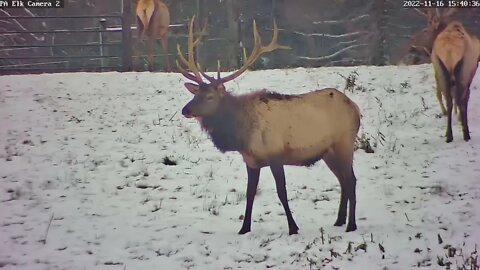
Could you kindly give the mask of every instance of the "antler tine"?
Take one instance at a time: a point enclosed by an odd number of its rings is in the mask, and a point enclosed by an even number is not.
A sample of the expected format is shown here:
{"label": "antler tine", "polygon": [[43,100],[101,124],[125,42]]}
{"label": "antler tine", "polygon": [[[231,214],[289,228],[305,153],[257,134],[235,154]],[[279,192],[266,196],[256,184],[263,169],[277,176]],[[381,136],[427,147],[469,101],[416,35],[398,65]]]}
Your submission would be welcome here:
{"label": "antler tine", "polygon": [[200,65],[201,64],[197,63],[198,68],[203,77],[205,77],[208,81],[212,83],[217,81],[214,77],[210,76],[204,71],[203,70]]}
{"label": "antler tine", "polygon": [[234,79],[240,75],[248,69],[248,67],[252,65],[258,58],[261,54],[272,51],[278,49],[290,49],[290,47],[278,44],[277,42],[278,36],[278,28],[276,23],[274,20],[274,27],[273,31],[274,31],[271,42],[266,46],[262,46],[261,42],[261,38],[257,28],[255,20],[253,22],[254,46],[249,57],[245,61],[244,65],[240,69],[224,78],[218,79],[223,83],[227,82]]}
{"label": "antler tine", "polygon": [[448,8],[447,10],[443,12],[442,17],[448,17],[450,16],[458,10],[455,8]]}
{"label": "antler tine", "polygon": [[276,49],[290,49],[290,47],[288,46],[278,44],[277,40],[278,38],[278,29],[275,19],[274,21],[274,31],[273,35],[272,40],[268,46],[262,48],[262,53],[269,52],[270,52]]}
{"label": "antler tine", "polygon": [[200,37],[198,38],[194,41],[193,38],[193,29],[195,17],[195,15],[194,15],[191,20],[189,28],[188,47],[188,66],[195,75],[199,80],[203,80],[198,70],[194,57],[194,47],[197,46],[200,40]]}
{"label": "antler tine", "polygon": [[[177,59],[176,63],[178,68],[183,75],[187,78],[198,83],[203,82],[202,77],[195,62],[194,55],[194,48],[200,42],[201,36],[194,41],[193,34],[193,27],[195,18],[195,14],[191,20],[189,25],[188,48],[188,61],[182,52],[179,44],[177,44],[177,52],[179,57],[183,64],[185,64],[193,73],[193,74],[183,69]],[[205,28],[201,31],[204,32]]]}
{"label": "antler tine", "polygon": [[197,34],[198,36],[194,42],[193,43],[193,47],[197,46],[200,41],[201,41],[201,37],[206,34],[206,22],[204,22],[204,25],[201,31]]}
{"label": "antler tine", "polygon": [[423,16],[428,17],[427,13],[417,8],[414,8],[415,12],[416,11]]}

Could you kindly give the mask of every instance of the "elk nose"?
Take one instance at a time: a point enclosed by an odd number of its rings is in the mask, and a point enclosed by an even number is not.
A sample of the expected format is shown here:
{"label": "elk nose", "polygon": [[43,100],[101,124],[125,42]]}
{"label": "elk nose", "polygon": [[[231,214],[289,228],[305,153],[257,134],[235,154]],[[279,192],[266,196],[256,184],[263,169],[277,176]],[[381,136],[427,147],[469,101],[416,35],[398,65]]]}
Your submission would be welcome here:
{"label": "elk nose", "polygon": [[182,115],[186,117],[187,118],[191,118],[192,116],[190,110],[188,106],[185,106],[182,110]]}

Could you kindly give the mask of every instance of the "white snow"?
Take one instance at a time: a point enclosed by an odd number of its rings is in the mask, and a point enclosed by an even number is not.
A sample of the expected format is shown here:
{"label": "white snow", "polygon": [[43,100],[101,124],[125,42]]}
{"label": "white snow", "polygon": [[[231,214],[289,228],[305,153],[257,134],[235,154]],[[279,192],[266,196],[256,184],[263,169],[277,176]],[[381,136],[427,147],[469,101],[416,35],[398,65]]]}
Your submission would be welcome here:
{"label": "white snow", "polygon": [[[435,97],[433,71],[430,65],[411,66],[292,69],[248,72],[226,86],[236,94],[266,88],[283,93],[300,93],[327,87],[345,88],[345,77],[358,72],[355,89],[346,92],[360,107],[363,115],[361,131],[374,147],[375,153],[356,150],[354,165],[357,177],[357,232],[345,233],[345,227],[334,227],[339,201],[339,184],[322,161],[311,167],[285,167],[290,206],[300,230],[298,235],[289,236],[286,218],[276,194],[273,178],[268,169],[262,170],[259,191],[254,203],[252,233],[237,236],[245,206],[246,170],[240,155],[236,153],[220,154],[194,120],[182,118],[180,110],[193,97],[183,86],[184,78],[177,74],[147,73],[82,73],[0,76],[0,269],[251,269],[446,269],[439,264],[450,262],[452,268],[469,264],[480,241],[480,80],[478,73],[473,82],[469,110],[469,117],[472,141],[463,142],[460,124],[454,120],[454,142],[445,144],[446,117],[439,117],[440,109]],[[163,165],[165,157],[175,161],[177,165]]]}

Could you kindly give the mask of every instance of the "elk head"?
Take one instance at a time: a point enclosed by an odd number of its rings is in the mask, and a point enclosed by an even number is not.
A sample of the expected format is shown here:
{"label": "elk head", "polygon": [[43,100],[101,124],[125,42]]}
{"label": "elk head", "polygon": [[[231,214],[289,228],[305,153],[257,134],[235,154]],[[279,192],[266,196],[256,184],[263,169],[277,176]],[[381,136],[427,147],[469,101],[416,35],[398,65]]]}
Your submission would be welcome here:
{"label": "elk head", "polygon": [[427,62],[429,61],[433,46],[434,41],[438,34],[445,28],[449,21],[451,21],[453,13],[457,10],[453,8],[450,8],[445,10],[436,8],[437,9],[415,9],[416,11],[427,19],[427,26],[421,31],[414,34],[411,39],[408,53],[407,57],[410,64],[417,64]]}
{"label": "elk head", "polygon": [[[195,83],[185,83],[185,87],[194,95],[193,99],[182,109],[182,113],[186,118],[194,117],[201,120],[202,118],[210,116],[217,113],[224,102],[223,101],[228,94],[224,85],[224,83],[234,80],[248,69],[256,60],[262,54],[278,49],[291,49],[287,46],[277,44],[278,30],[276,23],[274,22],[273,36],[271,42],[266,46],[262,46],[261,38],[258,32],[255,21],[253,21],[254,47],[249,57],[245,61],[242,67],[230,75],[223,77],[220,76],[220,63],[218,62],[217,78],[208,75],[202,70],[200,65],[194,61],[194,48],[200,43],[200,37],[194,39],[193,32],[193,26],[195,17],[193,17],[189,25],[188,48],[188,60],[183,54],[179,45],[177,44],[178,55],[180,60],[191,72],[183,68],[177,60],[177,66],[183,76]],[[209,82],[204,82],[204,78]]]}

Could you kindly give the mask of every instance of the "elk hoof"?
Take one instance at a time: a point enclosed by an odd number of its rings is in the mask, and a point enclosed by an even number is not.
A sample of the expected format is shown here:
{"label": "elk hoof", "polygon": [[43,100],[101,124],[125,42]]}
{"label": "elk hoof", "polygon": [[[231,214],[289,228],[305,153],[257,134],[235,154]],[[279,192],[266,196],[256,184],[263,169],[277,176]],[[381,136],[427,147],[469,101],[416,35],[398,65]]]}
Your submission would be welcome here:
{"label": "elk hoof", "polygon": [[346,231],[347,232],[355,231],[357,228],[356,224],[354,223],[352,224],[348,224]]}
{"label": "elk hoof", "polygon": [[242,227],[240,231],[239,230],[238,234],[242,235],[247,233],[251,231],[251,229],[249,228]]}
{"label": "elk hoof", "polygon": [[453,141],[453,137],[448,137],[447,135],[446,143],[449,143]]}
{"label": "elk hoof", "polygon": [[294,230],[289,230],[289,235],[299,234],[298,233],[298,229]]}
{"label": "elk hoof", "polygon": [[293,228],[289,228],[289,235],[298,234],[298,231],[300,229],[296,226]]}
{"label": "elk hoof", "polygon": [[470,135],[468,134],[464,134],[464,139],[465,141],[469,141],[470,139]]}
{"label": "elk hoof", "polygon": [[337,227],[345,225],[346,222],[345,221],[337,220],[334,224],[334,226],[338,226]]}

